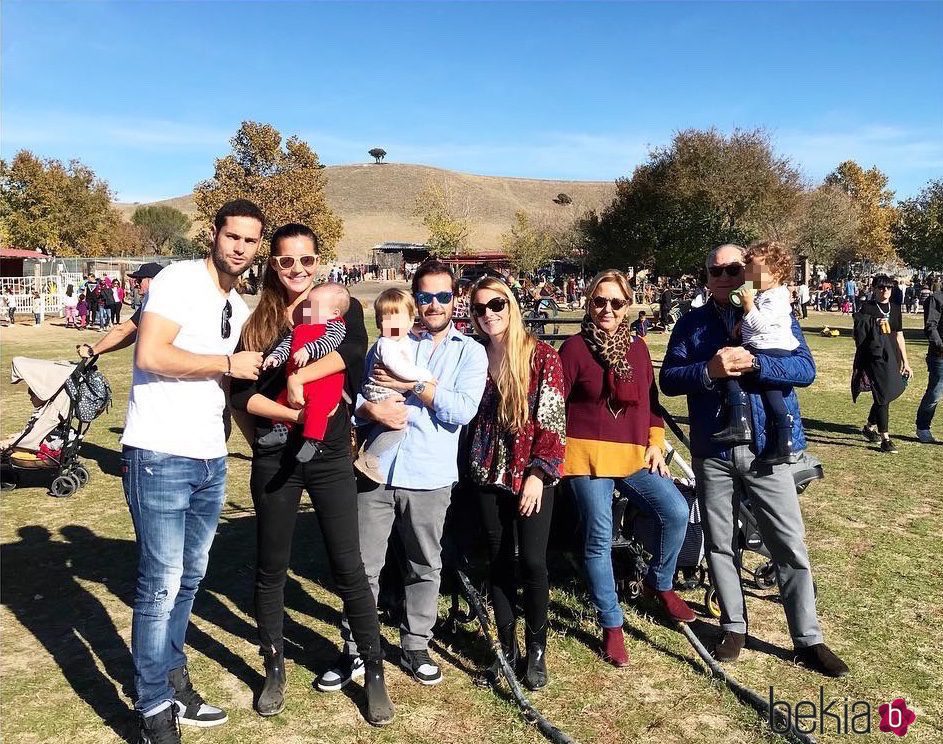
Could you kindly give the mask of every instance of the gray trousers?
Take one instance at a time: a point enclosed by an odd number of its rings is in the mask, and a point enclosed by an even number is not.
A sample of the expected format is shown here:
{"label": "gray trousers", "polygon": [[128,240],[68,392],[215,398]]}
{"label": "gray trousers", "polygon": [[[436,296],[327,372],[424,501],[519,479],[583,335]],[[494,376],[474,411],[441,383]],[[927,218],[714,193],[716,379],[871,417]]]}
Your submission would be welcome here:
{"label": "gray trousers", "polygon": [[[358,492],[360,546],[366,573],[375,601],[378,597],[380,572],[384,565],[391,531],[395,525],[405,547],[407,574],[405,578],[405,614],[400,630],[401,649],[411,651],[426,650],[432,637],[432,630],[437,617],[441,567],[441,542],[446,514],[451,500],[452,486],[431,490],[414,490],[391,488],[377,484],[359,485],[368,489]],[[341,633],[347,654],[356,655],[357,649],[345,615],[342,621]]]}
{"label": "gray trousers", "polygon": [[810,647],[823,641],[816,613],[812,573],[807,550],[804,542],[805,530],[793,478],[788,464],[773,466],[754,465],[754,456],[746,444],[733,448],[730,462],[718,458],[694,459],[693,463],[705,534],[705,548],[712,582],[716,589],[721,609],[721,627],[727,631],[747,633],[746,607],[740,579],[737,537],[737,521],[741,495],[745,492],[749,497],[760,534],[772,557],[790,634],[796,648]]}

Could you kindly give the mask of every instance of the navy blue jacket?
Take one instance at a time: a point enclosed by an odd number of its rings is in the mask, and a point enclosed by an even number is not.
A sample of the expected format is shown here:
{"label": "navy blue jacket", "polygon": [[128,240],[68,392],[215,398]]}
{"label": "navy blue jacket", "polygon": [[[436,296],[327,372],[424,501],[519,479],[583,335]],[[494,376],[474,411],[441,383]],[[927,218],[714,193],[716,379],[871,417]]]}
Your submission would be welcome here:
{"label": "navy blue jacket", "polygon": [[[717,457],[729,460],[729,449],[711,442],[711,436],[726,426],[722,397],[723,387],[715,380],[712,388],[705,386],[707,362],[723,347],[740,345],[729,335],[728,326],[735,317],[731,310],[721,308],[711,300],[703,306],[691,310],[678,321],[672,332],[660,374],[661,391],[668,396],[687,395],[690,424],[691,455],[698,458]],[[814,381],[816,371],[815,364],[797,320],[793,319],[792,331],[801,345],[788,357],[775,357],[759,353],[760,370],[738,378],[743,389],[748,394],[753,422],[753,444],[751,448],[755,453],[762,453],[767,443],[765,410],[757,389],[757,383],[781,386],[785,394],[786,405],[793,418],[793,451],[805,450],[806,444],[797,397],[792,387],[806,387]]]}

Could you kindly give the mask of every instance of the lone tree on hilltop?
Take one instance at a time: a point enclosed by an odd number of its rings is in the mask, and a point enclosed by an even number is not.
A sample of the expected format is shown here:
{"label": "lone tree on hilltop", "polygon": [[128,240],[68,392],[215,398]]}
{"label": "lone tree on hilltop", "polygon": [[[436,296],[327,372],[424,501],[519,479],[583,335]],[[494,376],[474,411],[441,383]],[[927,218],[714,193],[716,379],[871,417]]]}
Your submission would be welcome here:
{"label": "lone tree on hilltop", "polygon": [[368,151],[368,153],[371,157],[375,158],[376,163],[379,164],[385,157],[387,153],[384,149],[380,148],[374,148]]}
{"label": "lone tree on hilltop", "polygon": [[559,205],[567,205],[572,204],[572,198],[565,193],[561,192],[552,200]]}

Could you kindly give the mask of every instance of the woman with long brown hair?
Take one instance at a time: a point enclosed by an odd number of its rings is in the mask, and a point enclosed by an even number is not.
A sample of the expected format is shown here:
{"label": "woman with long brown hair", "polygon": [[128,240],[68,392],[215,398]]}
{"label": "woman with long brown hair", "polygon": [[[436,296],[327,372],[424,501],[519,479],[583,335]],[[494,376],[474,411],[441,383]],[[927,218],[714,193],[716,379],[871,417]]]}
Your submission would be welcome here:
{"label": "woman with long brown hair", "polygon": [[[525,685],[534,691],[548,684],[545,660],[549,593],[546,554],[553,507],[553,487],[559,479],[565,448],[565,432],[563,373],[559,356],[552,347],[531,335],[524,327],[520,309],[509,287],[498,279],[486,277],[478,281],[471,292],[471,316],[476,332],[484,338],[488,359],[488,378],[476,419],[470,424],[470,474],[487,535],[490,564],[490,581],[497,630],[505,655],[514,667],[519,659],[514,611],[518,586],[515,570],[515,531],[518,537],[518,556],[525,621],[526,660]],[[496,664],[479,676],[479,683],[492,684],[499,678]]]}
{"label": "woman with long brown hair", "polygon": [[567,454],[563,468],[573,492],[583,528],[585,568],[591,597],[603,630],[603,658],[618,668],[629,664],[624,642],[622,612],[616,592],[611,556],[613,491],[617,489],[656,523],[656,539],[644,584],[645,593],[656,598],[673,621],[692,622],[695,614],[672,589],[677,558],[685,536],[689,513],[686,501],[669,476],[664,454],[664,423],[657,410],[657,391],[651,359],[645,342],[632,336],[626,315],[634,297],[624,273],[610,269],[597,275],[586,288],[587,310],[580,332],[563,343],[560,352],[566,383],[566,418]]}
{"label": "woman with long brown hair", "polygon": [[[367,580],[360,553],[356,488],[350,450],[350,412],[343,400],[329,419],[322,456],[301,464],[295,457],[303,442],[300,427],[294,427],[286,444],[260,448],[258,439],[272,429],[273,420],[299,424],[305,413],[274,402],[287,385],[284,369],[274,368],[263,370],[254,384],[233,381],[232,406],[256,417],[250,487],[257,517],[257,564],[255,580],[255,611],[266,677],[256,708],[262,716],[277,715],[284,707],[285,676],[283,627],[284,615],[284,590],[296,517],[302,491],[306,490],[317,513],[333,576],[364,664],[350,676],[366,676],[367,720],[376,726],[392,722],[393,708],[385,687],[379,628],[375,602]],[[258,306],[244,327],[241,344],[244,349],[268,353],[303,319],[305,300],[315,280],[319,259],[317,235],[305,225],[289,224],[278,228],[271,238],[271,256],[265,269]],[[353,300],[344,319],[347,331],[343,344],[335,351],[303,368],[311,379],[346,370],[348,398],[360,385],[367,338],[361,304]]]}

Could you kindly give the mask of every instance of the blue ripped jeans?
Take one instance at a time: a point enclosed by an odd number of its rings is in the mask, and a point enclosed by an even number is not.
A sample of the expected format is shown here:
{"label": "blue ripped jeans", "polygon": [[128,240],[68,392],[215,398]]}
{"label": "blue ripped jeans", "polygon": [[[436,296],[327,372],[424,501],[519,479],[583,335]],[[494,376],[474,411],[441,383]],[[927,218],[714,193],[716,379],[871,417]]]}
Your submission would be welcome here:
{"label": "blue ripped jeans", "polygon": [[174,697],[168,678],[169,672],[185,665],[184,643],[196,591],[205,573],[225,494],[227,458],[195,459],[124,446],[122,457],[123,484],[135,531],[138,550],[138,573],[133,609],[131,646],[136,696],[135,709],[148,716],[167,706]]}

